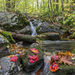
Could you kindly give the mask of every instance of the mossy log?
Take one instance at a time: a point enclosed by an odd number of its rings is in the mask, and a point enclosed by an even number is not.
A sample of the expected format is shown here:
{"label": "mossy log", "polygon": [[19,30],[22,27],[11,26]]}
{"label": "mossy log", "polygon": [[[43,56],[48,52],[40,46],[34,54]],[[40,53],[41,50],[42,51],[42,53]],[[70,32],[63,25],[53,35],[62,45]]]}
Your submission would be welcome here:
{"label": "mossy log", "polygon": [[33,43],[31,42],[36,42],[36,38],[38,38],[42,40],[60,40],[59,33],[45,33],[35,36],[27,35],[14,33],[11,33],[13,38],[18,40],[22,40],[23,41]]}

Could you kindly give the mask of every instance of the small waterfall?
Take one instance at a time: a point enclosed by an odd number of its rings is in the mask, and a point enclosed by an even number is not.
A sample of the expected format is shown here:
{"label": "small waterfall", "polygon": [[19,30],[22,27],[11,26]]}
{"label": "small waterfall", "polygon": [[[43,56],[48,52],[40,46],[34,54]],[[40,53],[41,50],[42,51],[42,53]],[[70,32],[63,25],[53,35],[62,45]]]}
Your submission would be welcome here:
{"label": "small waterfall", "polygon": [[[34,26],[30,20],[31,31],[32,29],[32,34],[30,35],[35,36],[37,35],[36,28],[36,27],[41,25],[41,22],[37,24],[39,25],[35,26]],[[36,21],[35,19],[34,21]]]}
{"label": "small waterfall", "polygon": [[32,34],[30,35],[35,36],[37,35],[36,30],[37,29],[33,26],[32,22],[30,22],[31,30],[32,30]]}

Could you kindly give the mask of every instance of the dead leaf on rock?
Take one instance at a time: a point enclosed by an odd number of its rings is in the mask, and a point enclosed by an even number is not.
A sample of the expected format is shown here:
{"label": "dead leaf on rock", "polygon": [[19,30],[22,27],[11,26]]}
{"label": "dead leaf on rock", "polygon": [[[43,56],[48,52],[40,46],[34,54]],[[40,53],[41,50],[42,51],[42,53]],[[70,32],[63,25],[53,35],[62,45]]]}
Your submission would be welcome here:
{"label": "dead leaf on rock", "polygon": [[72,63],[72,61],[70,61],[70,59],[65,56],[62,56],[59,61],[59,63],[64,63],[64,65],[68,64],[69,66],[74,65],[75,65],[75,64]]}

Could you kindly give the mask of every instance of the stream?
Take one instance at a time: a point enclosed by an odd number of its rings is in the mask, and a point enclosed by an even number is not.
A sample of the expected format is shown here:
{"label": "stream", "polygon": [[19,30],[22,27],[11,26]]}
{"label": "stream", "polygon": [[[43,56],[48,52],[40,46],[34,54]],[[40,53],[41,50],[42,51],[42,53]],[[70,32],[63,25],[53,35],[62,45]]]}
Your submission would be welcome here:
{"label": "stream", "polygon": [[32,23],[30,20],[29,18],[29,21],[30,23],[32,34],[30,35],[35,36],[37,35],[36,28],[37,27],[41,25],[42,24],[41,21],[34,19],[34,21]]}
{"label": "stream", "polygon": [[[43,43],[41,49],[44,51],[45,55],[44,55],[44,66],[40,74],[38,74],[38,75],[51,75],[51,73],[49,67],[50,67],[50,61],[52,54],[55,54],[56,52],[61,51],[63,52],[69,51],[73,53],[75,53],[75,41],[49,41],[49,40],[48,41],[44,41],[44,44]],[[24,71],[19,72],[17,75],[37,75],[33,72],[29,74],[24,72]],[[51,54],[51,53],[53,53]]]}
{"label": "stream", "polygon": [[[37,75],[51,75],[50,68],[49,70],[50,65],[50,61],[52,54],[56,53],[56,52],[60,51],[64,52],[69,51],[72,53],[75,53],[75,41],[51,41],[48,40],[44,41],[44,44],[42,44],[41,48],[44,52],[45,53],[44,58],[44,66],[40,74]],[[34,70],[32,73],[27,73],[23,71],[20,71],[20,73],[19,71],[17,75],[36,75]],[[6,52],[4,52],[0,54],[0,58],[1,57],[8,55]]]}

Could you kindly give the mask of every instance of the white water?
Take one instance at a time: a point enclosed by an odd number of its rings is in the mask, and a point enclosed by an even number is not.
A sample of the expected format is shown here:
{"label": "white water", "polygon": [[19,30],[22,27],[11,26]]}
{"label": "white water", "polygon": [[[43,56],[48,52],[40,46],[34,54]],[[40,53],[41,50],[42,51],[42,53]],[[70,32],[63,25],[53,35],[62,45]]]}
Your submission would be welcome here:
{"label": "white water", "polygon": [[[31,29],[32,30],[32,34],[30,35],[34,36],[38,35],[37,34],[35,25],[34,27],[31,21],[30,23]],[[42,24],[40,23],[39,23],[38,26]]]}
{"label": "white water", "polygon": [[30,35],[35,36],[37,35],[36,30],[37,29],[33,26],[32,22],[30,22],[31,30],[32,30],[32,34]]}

